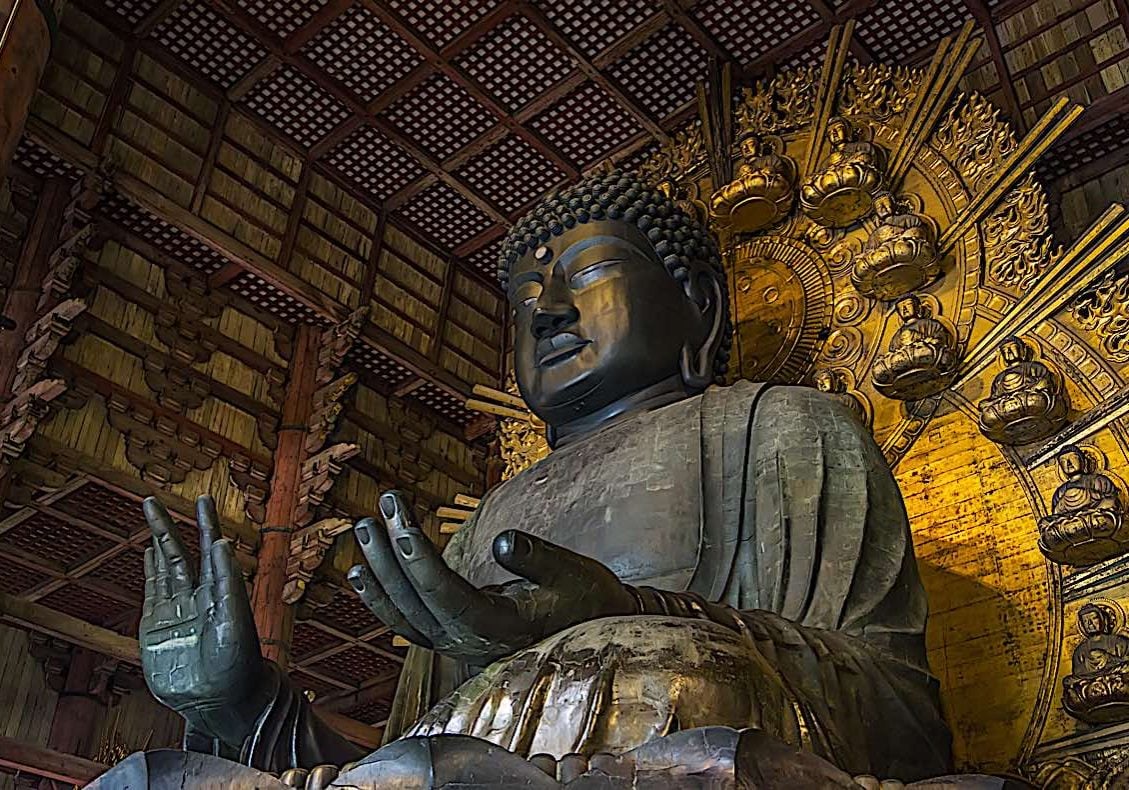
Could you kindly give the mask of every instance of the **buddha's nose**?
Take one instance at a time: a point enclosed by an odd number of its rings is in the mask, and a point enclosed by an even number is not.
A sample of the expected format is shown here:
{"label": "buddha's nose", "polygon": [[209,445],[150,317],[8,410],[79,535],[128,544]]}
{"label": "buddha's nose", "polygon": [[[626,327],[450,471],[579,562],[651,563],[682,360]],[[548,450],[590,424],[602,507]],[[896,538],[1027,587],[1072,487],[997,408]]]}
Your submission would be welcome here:
{"label": "buddha's nose", "polygon": [[536,306],[532,314],[531,331],[534,337],[539,340],[552,335],[575,323],[579,317],[579,313],[575,306],[564,302],[554,302]]}

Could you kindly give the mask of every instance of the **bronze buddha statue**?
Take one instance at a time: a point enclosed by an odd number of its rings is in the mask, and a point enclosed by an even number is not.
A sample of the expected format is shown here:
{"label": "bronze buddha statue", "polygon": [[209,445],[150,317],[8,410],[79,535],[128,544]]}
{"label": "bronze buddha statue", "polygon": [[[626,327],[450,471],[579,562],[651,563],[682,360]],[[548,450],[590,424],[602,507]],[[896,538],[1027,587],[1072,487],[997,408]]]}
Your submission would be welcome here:
{"label": "bronze buddha statue", "polygon": [[1124,509],[1118,488],[1107,475],[1096,472],[1093,459],[1083,448],[1068,444],[1058,455],[1058,462],[1064,481],[1056,490],[1052,499],[1052,512],[1039,520],[1039,547],[1050,560],[1066,565],[1089,566],[1123,553],[1129,546],[1129,530],[1125,529]]}
{"label": "bronze buddha statue", "polygon": [[1129,720],[1129,636],[1116,632],[1115,612],[1106,604],[1089,603],[1079,609],[1079,626],[1084,638],[1073,652],[1071,674],[1063,679],[1063,707],[1073,717],[1089,724],[1103,724]]}
{"label": "bronze buddha statue", "polygon": [[878,194],[874,201],[874,210],[878,223],[867,239],[861,252],[856,256],[851,273],[851,282],[861,294],[888,301],[896,299],[917,290],[935,278],[941,272],[940,261],[936,247],[936,230],[929,219],[898,206],[895,196],[887,192]]}
{"label": "bronze buddha statue", "polygon": [[827,137],[832,151],[817,170],[804,180],[800,194],[800,205],[805,214],[819,224],[829,227],[846,227],[865,217],[871,212],[875,197],[882,187],[886,162],[885,152],[877,145],[861,139],[850,121],[842,117],[834,117],[828,122]]}
{"label": "bronze buddha statue", "polygon": [[781,153],[779,143],[773,144],[757,134],[750,134],[741,139],[740,148],[743,160],[733,181],[716,191],[711,201],[712,213],[717,222],[736,233],[750,233],[770,227],[789,215],[796,195],[797,167],[795,161]]}
{"label": "bronze buddha statue", "polygon": [[[285,772],[291,785],[407,788],[441,786],[550,788],[853,787],[852,775],[868,774],[908,781],[943,773],[949,765],[949,735],[925,660],[926,605],[901,495],[877,445],[846,406],[811,388],[741,382],[721,388],[732,336],[725,279],[715,241],[656,188],[613,172],[556,192],[512,229],[500,257],[500,274],[515,316],[514,368],[524,401],[546,425],[554,453],[489,492],[442,556],[421,532],[399,494],[384,494],[379,519],[363,518],[354,529],[366,562],[350,570],[349,579],[369,608],[398,635],[414,643],[400,681],[387,734],[402,737],[367,757],[326,728],[282,671],[260,658],[246,595],[208,498],[199,505],[203,566],[195,580],[168,516],[156,501],[145,503],[155,543],[146,553],[146,601],[140,629],[144,675],[154,695],[188,719],[186,747],[240,761],[229,770]],[[216,758],[141,755],[119,771],[203,764]],[[337,765],[361,760],[336,777]]]}
{"label": "bronze buddha statue", "polygon": [[947,387],[955,372],[957,362],[955,339],[951,330],[933,316],[915,295],[909,295],[898,301],[894,307],[903,324],[895,333],[886,352],[877,358],[872,370],[872,378],[875,388],[884,396],[899,400],[917,400],[936,394]]}
{"label": "bronze buddha statue", "polygon": [[1060,375],[1035,358],[1034,348],[1026,341],[1017,337],[1009,337],[1001,343],[1000,356],[1005,368],[993,378],[989,397],[979,403],[979,425],[983,434],[993,441],[1008,445],[1021,445],[1047,438],[1063,427],[1066,421],[1068,402]]}

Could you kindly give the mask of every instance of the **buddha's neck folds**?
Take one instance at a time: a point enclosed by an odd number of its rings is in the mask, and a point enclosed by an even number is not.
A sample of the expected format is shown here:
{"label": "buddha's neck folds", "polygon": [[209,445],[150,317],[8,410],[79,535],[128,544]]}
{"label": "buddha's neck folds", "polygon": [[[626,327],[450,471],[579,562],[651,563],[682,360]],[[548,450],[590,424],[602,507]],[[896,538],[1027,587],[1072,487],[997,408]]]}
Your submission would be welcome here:
{"label": "buddha's neck folds", "polygon": [[649,411],[692,396],[698,391],[688,389],[681,375],[675,375],[624,397],[595,412],[559,425],[550,425],[548,429],[549,443],[553,449],[560,449],[598,431],[611,426],[639,413]]}

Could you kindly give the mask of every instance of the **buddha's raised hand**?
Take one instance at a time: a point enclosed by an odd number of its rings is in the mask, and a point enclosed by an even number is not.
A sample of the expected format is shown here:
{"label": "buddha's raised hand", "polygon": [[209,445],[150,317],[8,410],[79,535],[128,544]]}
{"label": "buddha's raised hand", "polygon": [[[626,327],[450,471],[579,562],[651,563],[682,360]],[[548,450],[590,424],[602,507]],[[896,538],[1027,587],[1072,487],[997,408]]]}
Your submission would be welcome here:
{"label": "buddha's raised hand", "polygon": [[423,535],[397,491],[382,495],[380,505],[384,526],[370,518],[360,521],[354,529],[368,565],[353,566],[348,578],[371,611],[397,634],[416,644],[479,665],[510,654],[577,623],[603,617],[636,613],[639,609],[635,595],[609,569],[594,560],[514,529],[501,533],[493,540],[494,559],[510,572],[529,581],[478,589],[446,565],[435,546]]}
{"label": "buddha's raised hand", "polygon": [[179,712],[189,723],[191,732],[238,746],[251,730],[262,705],[264,678],[271,677],[262,658],[248,597],[230,542],[221,538],[215,504],[210,496],[201,496],[196,502],[201,561],[198,583],[188,563],[189,556],[165,507],[155,498],[146,499],[143,506],[154,544],[145,551],[145,594],[139,636],[143,674],[150,691],[163,704]]}

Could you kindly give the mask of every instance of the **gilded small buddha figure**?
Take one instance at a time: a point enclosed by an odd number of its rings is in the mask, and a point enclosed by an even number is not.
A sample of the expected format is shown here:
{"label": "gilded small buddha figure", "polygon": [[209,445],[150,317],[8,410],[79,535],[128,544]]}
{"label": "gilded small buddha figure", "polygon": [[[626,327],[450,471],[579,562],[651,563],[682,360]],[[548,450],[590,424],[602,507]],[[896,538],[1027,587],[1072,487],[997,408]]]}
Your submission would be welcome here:
{"label": "gilded small buddha figure", "polygon": [[1101,724],[1129,720],[1129,636],[1117,632],[1116,615],[1110,606],[1090,603],[1083,606],[1078,613],[1079,627],[1085,637],[1073,652],[1071,674],[1063,679],[1063,707],[1073,717],[1089,724]]}
{"label": "gilded small buddha figure", "polygon": [[1008,445],[1022,445],[1049,437],[1065,425],[1068,402],[1060,375],[1042,362],[1034,360],[1035,350],[1029,343],[1017,336],[1004,339],[999,354],[1005,368],[993,378],[990,396],[979,403],[979,425],[983,434],[993,441]]}
{"label": "gilded small buddha figure", "polygon": [[829,227],[846,227],[868,215],[883,182],[886,159],[885,152],[877,145],[861,139],[849,120],[836,116],[829,121],[827,132],[831,153],[818,169],[804,181],[800,195],[801,208],[812,220]]}
{"label": "gilded small buddha figure", "polygon": [[893,194],[884,191],[876,196],[874,204],[878,225],[870,234],[860,254],[856,257],[851,274],[852,283],[861,294],[888,301],[893,300],[919,289],[939,274],[941,270],[936,244],[936,231],[928,219],[907,209],[901,208]]}
{"label": "gilded small buddha figure", "polygon": [[1123,553],[1129,546],[1129,531],[1124,528],[1123,507],[1118,488],[1107,475],[1096,472],[1093,459],[1083,448],[1068,444],[1058,455],[1058,466],[1065,480],[1054,493],[1052,500],[1052,513],[1039,520],[1039,547],[1048,558],[1057,563],[1076,566],[1089,566]]}
{"label": "gilded small buddha figure", "polygon": [[757,134],[748,134],[741,141],[742,163],[734,180],[717,191],[711,201],[712,214],[717,221],[737,233],[754,232],[772,226],[789,215],[796,193],[797,169],[795,161],[781,153],[779,141],[773,142]]}
{"label": "gilded small buddha figure", "polygon": [[898,316],[903,322],[890,342],[887,352],[876,358],[872,373],[874,387],[884,396],[899,400],[918,400],[940,392],[949,384],[955,371],[957,360],[954,334],[941,321],[930,315],[928,310],[915,295],[910,295],[898,301],[895,307]]}
{"label": "gilded small buddha figure", "polygon": [[818,369],[813,376],[813,384],[818,391],[825,393],[831,398],[847,407],[859,420],[863,425],[869,425],[869,416],[866,408],[858,396],[849,391],[845,378],[841,370],[835,369]]}

